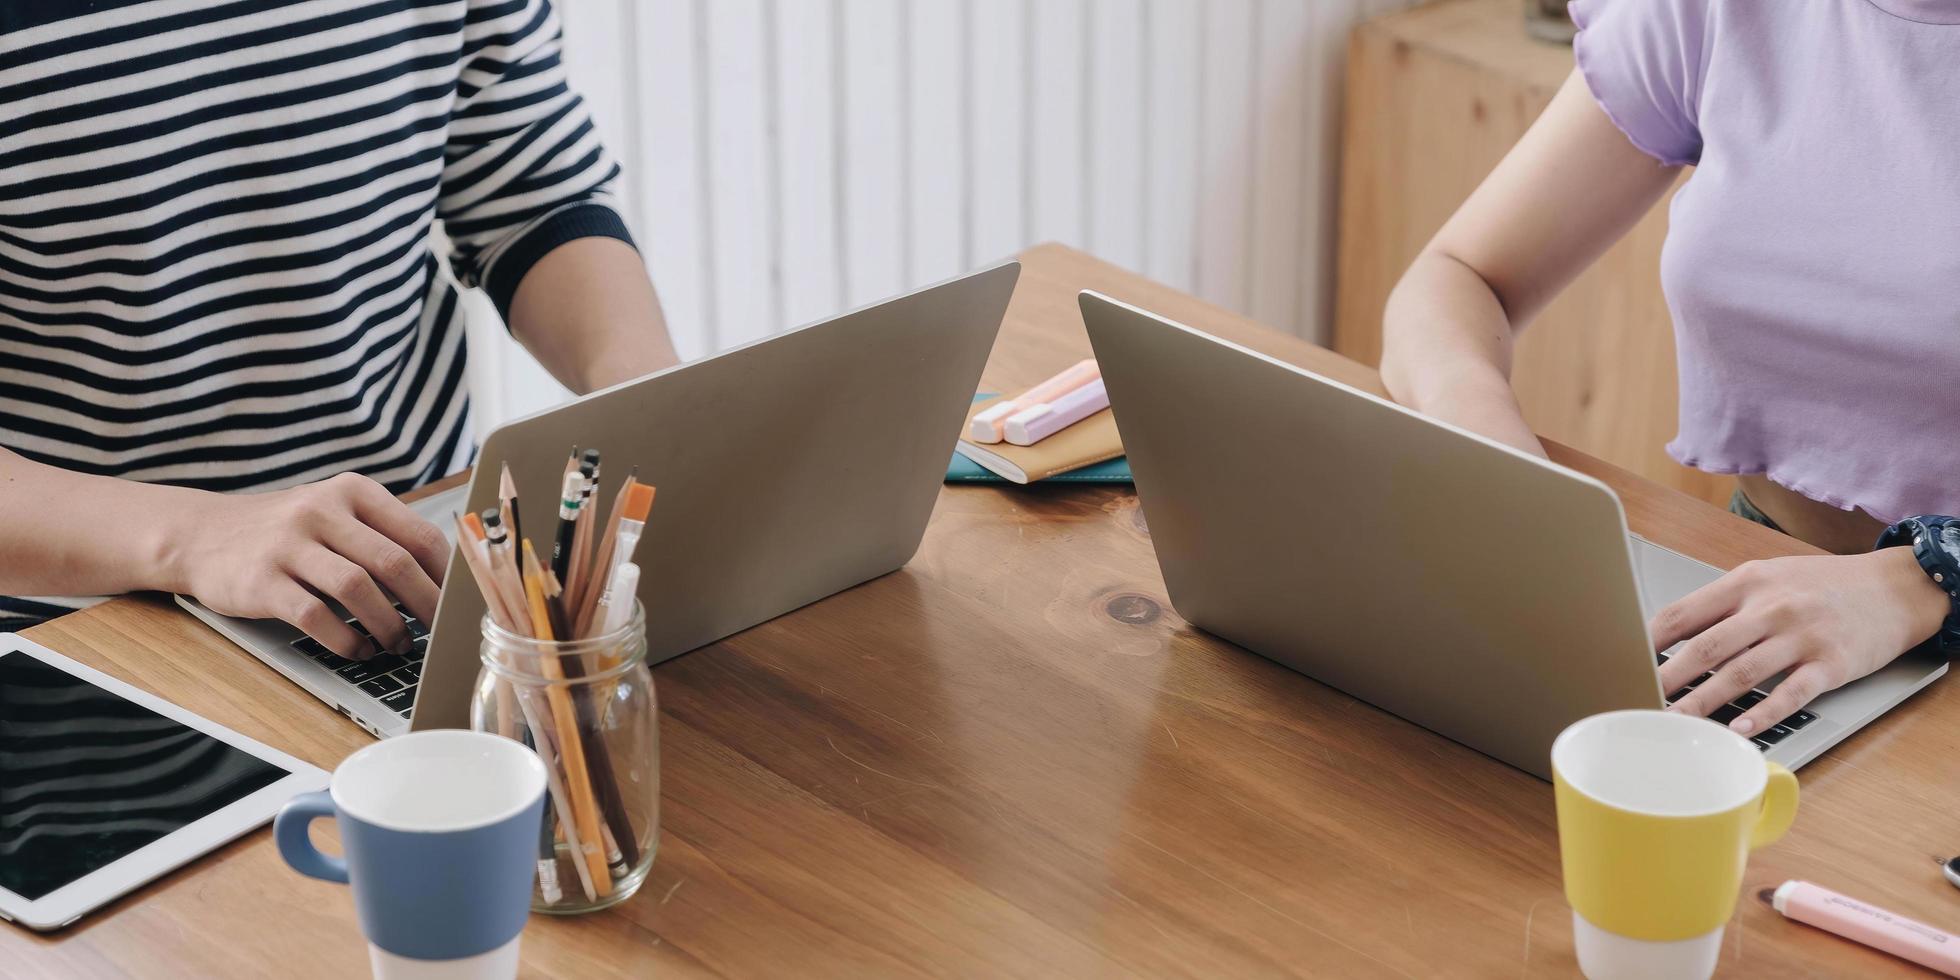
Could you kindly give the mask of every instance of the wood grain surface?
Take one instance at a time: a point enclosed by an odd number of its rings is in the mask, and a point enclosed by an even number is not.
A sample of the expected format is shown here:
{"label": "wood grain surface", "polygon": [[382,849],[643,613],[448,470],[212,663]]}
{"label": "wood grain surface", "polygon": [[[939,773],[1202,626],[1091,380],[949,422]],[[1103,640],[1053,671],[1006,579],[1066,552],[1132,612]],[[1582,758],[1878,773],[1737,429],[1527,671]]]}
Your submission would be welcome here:
{"label": "wood grain surface", "polygon": [[[1517,0],[1447,0],[1365,22],[1350,38],[1346,96],[1334,349],[1367,365],[1379,363],[1383,306],[1393,286],[1427,242],[1534,121],[1573,68],[1571,49],[1529,38]],[[1512,378],[1527,419],[1538,432],[1663,483],[1709,500],[1726,502],[1734,480],[1686,468],[1667,456],[1663,447],[1677,432],[1675,345],[1659,276],[1659,259],[1667,228],[1668,200],[1664,200],[1531,323],[1516,347]]]}
{"label": "wood grain surface", "polygon": [[[657,863],[643,892],[615,911],[573,919],[533,918],[523,939],[524,976],[1573,976],[1550,786],[1184,625],[1166,601],[1143,516],[1127,487],[946,488],[919,556],[904,569],[660,666],[664,820]],[[261,830],[51,937],[0,927],[0,973],[12,977],[351,977],[367,969],[348,891],[289,872]],[[1950,928],[1960,922],[1960,893],[1941,881],[1934,859],[1960,844],[1960,696],[1944,681],[1803,771],[1803,809],[1791,835],[1753,858],[1746,890],[1801,876]],[[326,768],[369,740],[360,730],[157,597],[115,600],[33,630],[36,640]],[[1022,386],[1087,353],[1074,293],[1092,287],[1352,383],[1375,387],[1367,368],[1057,245],[1026,252],[1026,267],[986,380],[993,390]],[[1560,460],[1605,479],[1623,495],[1632,526],[1659,542],[1721,565],[1801,550],[1795,542],[1574,452]],[[1747,898],[1723,947],[1722,972],[1734,976],[1867,976],[1900,969],[1898,962],[1782,919]]]}

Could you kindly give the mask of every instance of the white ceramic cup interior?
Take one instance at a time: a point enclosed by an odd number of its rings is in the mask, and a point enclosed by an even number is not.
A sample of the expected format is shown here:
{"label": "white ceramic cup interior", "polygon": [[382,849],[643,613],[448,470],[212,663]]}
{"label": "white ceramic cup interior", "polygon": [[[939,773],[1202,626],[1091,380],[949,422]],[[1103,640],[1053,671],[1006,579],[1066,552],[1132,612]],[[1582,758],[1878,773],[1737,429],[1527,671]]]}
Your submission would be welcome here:
{"label": "white ceramic cup interior", "polygon": [[489,825],[511,817],[544,793],[547,775],[535,751],[516,741],[487,733],[458,730],[429,730],[387,739],[359,750],[343,762],[331,778],[331,794],[337,808],[359,820],[394,831],[449,832]]}
{"label": "white ceramic cup interior", "polygon": [[1708,719],[1657,710],[1623,710],[1592,716],[1569,727],[1555,740],[1551,754],[1553,767],[1574,790],[1612,807],[1655,816],[1694,816],[1726,811],[1741,806],[1765,791],[1768,769],[1760,751],[1745,738]]}

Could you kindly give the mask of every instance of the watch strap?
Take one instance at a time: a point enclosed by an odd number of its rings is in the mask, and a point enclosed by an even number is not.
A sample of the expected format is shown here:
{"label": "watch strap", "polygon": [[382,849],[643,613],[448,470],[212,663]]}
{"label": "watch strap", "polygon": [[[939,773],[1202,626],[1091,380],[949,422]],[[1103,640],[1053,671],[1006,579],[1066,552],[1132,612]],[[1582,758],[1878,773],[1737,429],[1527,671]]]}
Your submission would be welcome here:
{"label": "watch strap", "polygon": [[1936,585],[1947,595],[1950,610],[1938,634],[1940,649],[1950,655],[1960,654],[1960,517],[1924,515],[1907,518],[1886,528],[1874,547],[1910,546],[1916,561]]}

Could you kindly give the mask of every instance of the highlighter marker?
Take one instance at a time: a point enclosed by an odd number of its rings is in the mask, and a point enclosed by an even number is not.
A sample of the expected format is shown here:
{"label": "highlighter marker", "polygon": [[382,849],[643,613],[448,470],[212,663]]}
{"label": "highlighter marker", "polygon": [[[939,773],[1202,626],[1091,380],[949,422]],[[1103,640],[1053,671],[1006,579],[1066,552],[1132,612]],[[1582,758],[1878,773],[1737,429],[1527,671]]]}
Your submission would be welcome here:
{"label": "highlighter marker", "polygon": [[1802,922],[1953,977],[1960,977],[1960,937],[1807,882],[1790,880],[1772,890],[1765,889],[1757,896],[1789,919]]}
{"label": "highlighter marker", "polygon": [[1031,446],[1059,431],[1109,407],[1109,401],[1105,383],[1099,378],[1050,401],[1031,405],[1007,419],[1002,427],[1006,442],[1019,446]]}
{"label": "highlighter marker", "polygon": [[974,416],[969,425],[968,438],[977,443],[997,443],[1002,441],[1004,420],[1029,406],[1052,400],[1101,377],[1098,363],[1092,358],[1083,360],[1014,398],[1003,399]]}

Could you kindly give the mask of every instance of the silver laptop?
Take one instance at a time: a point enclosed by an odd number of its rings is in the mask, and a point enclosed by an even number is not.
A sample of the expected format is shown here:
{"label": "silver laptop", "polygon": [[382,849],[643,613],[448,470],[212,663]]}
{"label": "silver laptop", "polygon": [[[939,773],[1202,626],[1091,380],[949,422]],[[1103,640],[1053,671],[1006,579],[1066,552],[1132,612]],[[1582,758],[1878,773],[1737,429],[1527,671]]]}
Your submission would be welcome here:
{"label": "silver laptop", "polygon": [[[1617,496],[1597,480],[1098,294],[1085,292],[1079,302],[1111,399],[1172,605],[1191,624],[1521,769],[1548,779],[1550,744],[1567,724],[1598,711],[1664,705],[1646,620],[1658,608],[1719,577],[1721,571],[1628,534]],[[1813,703],[1753,741],[1772,759],[1794,770],[1946,672],[1946,660],[1923,648]]]}
{"label": "silver laptop", "polygon": [[[571,445],[602,450],[608,492],[631,466],[659,492],[639,550],[650,662],[660,662],[901,567],[919,546],[955,441],[1018,277],[1019,265],[1009,262],[596,393],[500,427],[485,440],[471,485],[418,501],[411,507],[449,532],[454,512],[494,505],[500,464],[509,463],[529,525],[547,517]],[[226,618],[183,596],[181,606],[378,737],[431,728],[467,727],[478,658],[482,598],[466,567],[452,557],[434,623],[427,627],[407,616],[415,650],[362,662],[341,660],[281,621]]]}

